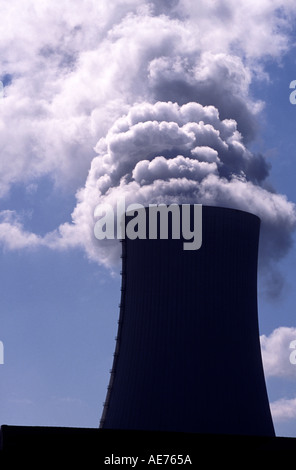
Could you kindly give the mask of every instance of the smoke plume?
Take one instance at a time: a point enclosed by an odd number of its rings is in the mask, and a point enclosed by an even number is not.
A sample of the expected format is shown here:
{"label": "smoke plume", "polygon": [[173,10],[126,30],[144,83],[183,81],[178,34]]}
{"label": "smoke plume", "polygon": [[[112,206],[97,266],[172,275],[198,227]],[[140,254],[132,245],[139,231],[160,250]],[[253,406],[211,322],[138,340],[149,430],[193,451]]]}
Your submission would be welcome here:
{"label": "smoke plume", "polygon": [[[146,205],[150,203],[201,203],[205,205],[215,205],[245,210],[256,214],[262,219],[262,240],[260,254],[263,265],[278,259],[285,254],[291,243],[291,235],[295,222],[295,213],[293,204],[287,201],[286,197],[264,189],[264,181],[268,177],[269,167],[262,155],[251,153],[244,144],[235,120],[228,119],[220,120],[218,109],[213,106],[203,106],[195,102],[190,102],[181,106],[171,102],[156,102],[155,104],[143,103],[133,106],[126,116],[118,119],[96,146],[97,157],[93,159],[85,188],[79,194],[79,202],[73,214],[74,220],[89,213],[89,225],[93,216],[94,206],[98,203],[108,203],[115,207],[118,199],[124,195],[127,204],[136,202]],[[118,245],[114,242],[115,256],[111,242],[108,247],[110,260],[114,261],[117,255]],[[90,256],[100,256],[101,245],[94,240],[94,248]]]}
{"label": "smoke plume", "polygon": [[[26,231],[17,214],[12,211],[1,211],[0,239],[8,249],[44,246],[59,249],[81,246],[90,258],[110,268],[118,263],[120,246],[117,241],[100,242],[94,238],[94,208],[101,203],[114,204],[123,195],[128,203],[198,203],[242,209],[257,214],[262,220],[260,251],[261,268],[272,271],[291,246],[296,221],[295,206],[269,186],[268,179],[270,166],[265,157],[248,149],[256,134],[264,103],[252,96],[250,91],[252,82],[269,79],[264,67],[264,59],[278,60],[290,47],[289,28],[296,11],[293,1],[256,2],[252,0],[243,3],[225,0],[192,2],[188,0],[112,2],[87,0],[77,7],[71,2],[46,1],[39,4],[31,0],[23,10],[19,0],[13,0],[11,4],[22,11],[21,21],[8,6],[3,13],[5,22],[11,24],[10,31],[2,35],[1,65],[9,82],[5,89],[0,130],[3,145],[2,166],[3,182],[1,193],[4,197],[16,183],[31,184],[48,174],[65,191],[76,191],[77,203],[72,214],[72,223],[65,223],[43,236]],[[14,48],[7,48],[13,36]],[[13,232],[16,246],[10,236]]]}

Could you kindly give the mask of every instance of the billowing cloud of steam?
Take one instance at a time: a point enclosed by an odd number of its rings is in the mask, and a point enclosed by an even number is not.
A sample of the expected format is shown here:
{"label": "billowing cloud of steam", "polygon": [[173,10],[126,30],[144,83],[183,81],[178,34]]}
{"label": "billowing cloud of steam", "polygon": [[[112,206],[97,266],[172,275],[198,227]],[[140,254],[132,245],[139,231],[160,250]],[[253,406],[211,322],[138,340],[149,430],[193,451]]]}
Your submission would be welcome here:
{"label": "billowing cloud of steam", "polygon": [[[100,139],[96,147],[98,155],[92,162],[85,188],[79,193],[79,202],[73,214],[74,221],[80,226],[80,218],[89,215],[89,221],[86,226],[92,226],[94,206],[99,203],[110,203],[115,209],[118,199],[124,196],[127,204],[136,202],[145,205],[152,203],[198,203],[236,208],[252,212],[258,215],[262,221],[262,241],[260,254],[263,265],[281,257],[289,247],[291,242],[291,233],[296,221],[294,206],[283,196],[270,191],[264,188],[264,181],[268,174],[268,166],[262,155],[254,155],[246,148],[238,131],[236,121],[228,119],[221,120],[217,109],[213,106],[204,106],[191,102],[181,106],[171,102],[158,102],[153,105],[148,103],[139,104],[132,107],[127,115],[117,120],[104,138]],[[104,258],[105,263],[114,261],[118,255],[118,242],[108,244],[108,257],[102,250],[107,248],[93,239],[92,257]]]}
{"label": "billowing cloud of steam", "polygon": [[247,146],[254,136],[263,104],[250,95],[250,86],[253,80],[268,80],[263,61],[267,57],[276,60],[289,48],[289,25],[295,15],[296,7],[292,0],[270,2],[223,0],[193,2],[188,0],[127,1],[87,0],[82,3],[28,0],[24,9],[21,0],[13,0],[2,10],[3,25],[10,24],[1,34],[0,62],[5,89],[5,98],[1,104],[0,136],[2,144],[1,162],[2,182],[0,194],[6,196],[15,183],[30,184],[47,174],[65,191],[77,190],[77,204],[72,214],[73,224],[66,223],[44,236],[26,231],[18,214],[13,211],[1,211],[0,240],[9,249],[46,246],[56,249],[81,246],[90,258],[110,267],[117,263],[120,246],[116,241],[98,243],[93,234],[94,220],[93,213],[95,205],[105,202],[115,205],[118,198],[124,194],[127,203],[186,202],[221,205],[251,211],[262,218],[262,239],[260,257],[263,267],[282,257],[291,245],[291,235],[296,222],[294,206],[284,197],[267,188],[269,167],[262,155],[250,153]]}

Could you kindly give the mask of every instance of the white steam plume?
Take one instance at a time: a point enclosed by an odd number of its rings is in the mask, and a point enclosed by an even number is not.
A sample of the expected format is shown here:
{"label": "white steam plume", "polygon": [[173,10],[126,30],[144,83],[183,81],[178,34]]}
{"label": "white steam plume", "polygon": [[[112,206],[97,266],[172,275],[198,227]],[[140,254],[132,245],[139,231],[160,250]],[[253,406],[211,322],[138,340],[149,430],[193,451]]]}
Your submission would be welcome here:
{"label": "white steam plume", "polygon": [[33,184],[45,175],[54,179],[56,186],[70,192],[77,189],[77,204],[72,215],[73,222],[64,224],[44,236],[32,234],[24,229],[17,214],[5,211],[1,212],[0,237],[3,245],[10,249],[46,246],[56,249],[81,246],[90,258],[111,267],[118,259],[118,242],[100,243],[93,236],[93,208],[102,201],[115,204],[118,197],[125,194],[127,202],[188,202],[233,207],[254,212],[262,218],[262,238],[260,258],[265,267],[281,258],[289,249],[296,220],[294,204],[268,187],[269,166],[262,155],[250,153],[247,146],[255,135],[261,110],[265,104],[251,97],[250,86],[254,80],[269,80],[264,68],[264,58],[278,59],[290,48],[289,28],[295,18],[296,6],[292,0],[257,1],[251,0],[244,2],[218,0],[193,2],[188,0],[127,1],[86,0],[78,5],[68,0],[61,2],[28,0],[24,9],[22,0],[11,0],[2,11],[0,63],[5,96],[1,103],[0,134],[2,146],[0,171],[2,176],[0,195],[5,196],[16,183]]}
{"label": "white steam plume", "polygon": [[[77,227],[82,226],[80,218],[89,219],[85,226],[91,228],[93,224],[93,210],[98,203],[108,203],[115,207],[119,198],[124,196],[127,204],[136,202],[146,205],[150,203],[201,203],[207,205],[216,205],[245,210],[257,214],[262,220],[262,242],[260,255],[264,265],[283,256],[291,243],[291,234],[296,222],[294,206],[283,196],[265,189],[263,183],[268,174],[268,166],[262,156],[252,154],[245,146],[234,120],[220,120],[218,110],[212,106],[204,107],[197,103],[188,103],[182,106],[169,102],[158,102],[153,105],[148,103],[143,103],[133,106],[127,115],[117,120],[105,137],[98,142],[96,149],[98,156],[93,159],[85,188],[80,191],[78,204],[73,214],[73,219]],[[106,246],[96,241],[93,235],[89,233],[90,249],[90,256],[101,260],[103,255],[105,263],[112,263],[118,254],[119,247],[116,241],[108,245],[109,258],[105,255]]]}

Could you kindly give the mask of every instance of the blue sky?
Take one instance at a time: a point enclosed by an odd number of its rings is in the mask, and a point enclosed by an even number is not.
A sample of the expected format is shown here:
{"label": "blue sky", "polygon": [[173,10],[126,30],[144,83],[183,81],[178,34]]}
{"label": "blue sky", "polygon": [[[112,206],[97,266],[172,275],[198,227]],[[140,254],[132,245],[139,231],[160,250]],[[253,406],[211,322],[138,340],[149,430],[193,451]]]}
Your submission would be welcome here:
{"label": "blue sky", "polygon": [[[270,156],[270,160],[272,165],[271,180],[274,186],[291,200],[295,202],[296,194],[294,177],[295,173],[295,149],[293,136],[296,116],[296,107],[290,103],[289,97],[292,90],[288,88],[296,72],[295,52],[291,51],[282,61],[281,65],[270,64],[268,69],[272,80],[270,85],[261,87],[253,92],[260,94],[266,104],[265,111],[266,121],[260,134],[260,145],[264,146],[265,150]],[[295,285],[295,264],[296,258],[295,235],[293,235],[294,244],[289,253],[279,264],[282,273],[284,277],[284,287],[279,298],[270,300],[260,291],[260,281],[258,290],[259,314],[259,321],[261,334],[269,335],[272,331],[281,326],[295,328],[295,308],[296,302]],[[274,376],[267,377],[267,385],[270,401],[275,401],[281,398],[290,399],[295,398],[295,376],[283,377]],[[274,419],[275,428],[278,435],[296,436],[296,428],[295,419]],[[290,348],[286,355],[287,359],[291,352]]]}
{"label": "blue sky", "polygon": [[104,397],[116,331],[119,296],[119,282],[110,278],[106,273],[84,259],[81,253],[53,254],[44,249],[37,253],[23,254],[7,254],[3,257],[1,274],[2,296],[2,332],[1,337],[5,347],[5,363],[1,369],[2,385],[1,417],[2,423],[14,424],[84,426],[97,426]]}
{"label": "blue sky", "polygon": [[[101,201],[113,204],[124,193],[130,202],[170,201],[179,194],[187,200],[215,204],[223,204],[259,212],[265,228],[260,262],[264,268],[258,286],[259,320],[267,385],[277,434],[296,437],[296,367],[289,362],[289,344],[296,336],[295,305],[295,243],[289,247],[289,240],[294,240],[296,188],[294,178],[296,168],[294,144],[296,107],[289,102],[289,84],[296,76],[293,22],[296,12],[293,2],[244,2],[248,9],[232,1],[199,2],[198,6],[187,0],[176,2],[117,1],[100,3],[89,0],[79,7],[70,2],[28,1],[25,9],[19,0],[12,0],[3,12],[0,76],[4,84],[4,96],[0,103],[1,180],[0,193],[0,283],[1,287],[0,338],[4,345],[5,363],[0,366],[0,424],[98,427],[112,363],[120,301],[119,251],[117,242],[106,249],[93,239],[93,207]],[[194,113],[199,113],[209,127],[205,137]],[[237,151],[228,151],[226,161],[221,150],[232,141]],[[235,156],[234,179],[226,163]],[[184,168],[176,168],[176,147]],[[269,176],[259,179],[269,163]],[[218,114],[201,107],[214,105]],[[285,199],[276,198],[269,184]],[[194,157],[198,140],[200,161]],[[196,178],[193,182],[188,175],[195,168]],[[222,142],[216,143],[217,129]],[[255,165],[248,168],[249,157]],[[158,157],[165,156],[166,164]]]}

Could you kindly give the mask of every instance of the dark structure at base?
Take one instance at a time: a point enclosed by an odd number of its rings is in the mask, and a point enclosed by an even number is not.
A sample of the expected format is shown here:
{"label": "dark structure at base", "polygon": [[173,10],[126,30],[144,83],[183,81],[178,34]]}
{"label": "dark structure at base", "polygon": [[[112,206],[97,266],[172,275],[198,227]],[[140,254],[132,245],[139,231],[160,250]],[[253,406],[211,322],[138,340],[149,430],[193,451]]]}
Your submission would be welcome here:
{"label": "dark structure at base", "polygon": [[[274,436],[274,430],[267,395],[260,350],[257,311],[257,259],[260,221],[258,217],[242,211],[216,207],[202,207],[202,245],[200,249],[187,251],[183,249],[184,239],[127,239],[123,241],[122,294],[117,342],[109,386],[101,423],[102,429],[125,429],[224,434],[236,434]],[[144,212],[149,226],[148,209]]]}
{"label": "dark structure at base", "polygon": [[[296,439],[292,438],[224,435],[141,431],[107,430],[84,428],[24,427],[16,426],[2,426],[2,449],[0,453],[0,464],[3,460],[11,465],[15,462],[19,464],[30,463],[29,468],[47,468],[45,464],[54,463],[54,468],[62,468],[61,463],[65,464],[68,469],[70,463],[75,464],[75,468],[99,469],[104,468],[115,468],[111,465],[104,467],[104,462],[115,457],[138,457],[136,468],[155,468],[152,459],[148,465],[150,455],[155,461],[159,455],[163,465],[168,456],[189,456],[192,464],[187,461],[185,468],[212,468],[210,464],[219,464],[223,463],[232,464],[226,468],[241,468],[242,463],[246,464],[259,463],[261,459],[265,466],[269,463],[293,463],[296,452]],[[176,464],[178,469],[184,466]]]}
{"label": "dark structure at base", "polygon": [[[260,350],[257,311],[257,255],[260,220],[256,217],[241,211],[203,206],[203,245],[197,251],[183,251],[183,240],[124,240],[123,252],[122,295],[118,335],[112,372],[100,429],[11,426],[2,425],[0,460],[12,466],[16,463],[39,469],[51,465],[56,468],[69,468],[70,463],[82,468],[112,468],[116,465],[123,464],[133,468],[151,468],[155,465],[180,465],[182,458],[190,468],[219,468],[224,463],[230,468],[263,463],[265,469],[268,464],[293,464],[296,453],[296,439],[275,437],[267,396]],[[137,458],[137,464],[133,465],[131,458]]]}

